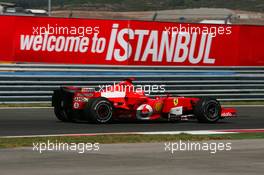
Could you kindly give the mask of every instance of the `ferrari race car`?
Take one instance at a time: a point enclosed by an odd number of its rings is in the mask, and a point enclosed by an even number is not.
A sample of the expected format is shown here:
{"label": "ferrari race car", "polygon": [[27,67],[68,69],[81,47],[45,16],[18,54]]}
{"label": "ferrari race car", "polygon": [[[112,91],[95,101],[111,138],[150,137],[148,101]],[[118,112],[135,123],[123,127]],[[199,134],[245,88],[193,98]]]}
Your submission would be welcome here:
{"label": "ferrari race car", "polygon": [[133,79],[131,78],[110,86],[107,86],[99,91],[94,88],[68,87],[62,87],[54,91],[52,98],[52,106],[54,106],[54,111],[57,118],[62,121],[67,122],[72,122],[82,120],[88,121],[94,123],[108,123],[114,120],[124,119],[131,120],[157,120],[163,118],[170,121],[176,121],[192,119],[196,119],[200,122],[210,123],[214,123],[221,119],[229,117],[236,117],[236,110],[232,108],[222,108],[219,102],[215,99],[208,97],[197,98],[177,97],[172,97],[168,95],[164,97],[159,97],[151,98],[145,95],[144,91],[136,89],[133,83]]}

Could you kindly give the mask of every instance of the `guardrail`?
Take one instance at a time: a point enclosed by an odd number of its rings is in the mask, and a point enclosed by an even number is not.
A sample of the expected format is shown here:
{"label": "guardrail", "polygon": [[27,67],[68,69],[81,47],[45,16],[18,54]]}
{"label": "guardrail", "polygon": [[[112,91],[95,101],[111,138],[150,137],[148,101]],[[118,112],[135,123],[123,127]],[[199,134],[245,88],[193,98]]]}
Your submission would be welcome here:
{"label": "guardrail", "polygon": [[105,85],[112,84],[128,77],[136,77],[135,83],[143,85],[149,84],[165,85],[166,93],[162,93],[150,94],[150,96],[170,94],[180,96],[211,96],[223,101],[264,101],[264,67],[188,67],[162,67],[158,66],[154,67],[140,66],[118,66],[86,65],[60,65],[38,64],[0,64],[0,103],[49,103],[51,99],[51,95],[53,90],[61,86],[67,86],[71,85],[76,86],[98,87],[98,85]]}

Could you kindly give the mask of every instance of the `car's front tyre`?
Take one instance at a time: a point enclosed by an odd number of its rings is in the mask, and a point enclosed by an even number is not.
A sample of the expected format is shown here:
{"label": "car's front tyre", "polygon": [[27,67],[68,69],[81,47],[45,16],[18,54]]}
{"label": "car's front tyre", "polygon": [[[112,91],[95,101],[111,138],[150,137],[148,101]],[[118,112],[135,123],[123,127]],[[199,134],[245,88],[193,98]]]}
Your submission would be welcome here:
{"label": "car's front tyre", "polygon": [[194,108],[194,114],[197,118],[199,122],[208,123],[214,123],[218,121],[221,117],[221,106],[219,102],[215,99],[208,97],[202,97],[197,103]]}

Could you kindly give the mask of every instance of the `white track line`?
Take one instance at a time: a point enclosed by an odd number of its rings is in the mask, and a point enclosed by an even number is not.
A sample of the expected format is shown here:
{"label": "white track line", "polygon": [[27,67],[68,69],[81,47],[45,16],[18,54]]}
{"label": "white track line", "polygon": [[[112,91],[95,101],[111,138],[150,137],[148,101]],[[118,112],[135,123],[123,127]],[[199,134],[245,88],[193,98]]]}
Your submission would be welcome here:
{"label": "white track line", "polygon": [[69,137],[90,136],[94,136],[105,135],[105,136],[110,135],[153,135],[173,135],[182,134],[201,135],[205,135],[220,134],[224,134],[241,133],[251,131],[258,131],[263,132],[264,129],[229,129],[225,130],[206,130],[188,131],[169,131],[145,132],[129,132],[111,133],[92,133],[74,134],[60,134],[42,135],[31,135],[13,136],[1,136],[0,138],[21,138],[40,137],[61,137],[59,136],[66,137],[64,136]]}
{"label": "white track line", "polygon": [[221,134],[225,134],[244,133],[250,133],[250,131],[260,132],[264,132],[264,128],[259,128],[257,129],[233,129],[213,130],[207,130],[187,131],[164,131],[144,132],[130,132],[110,133],[93,133],[73,134],[60,134],[40,135],[32,135],[12,136],[0,136],[0,138],[20,138],[39,137],[72,137],[89,136],[93,136],[106,135],[104,136],[111,135],[155,135],[173,135],[182,134],[201,135]]}

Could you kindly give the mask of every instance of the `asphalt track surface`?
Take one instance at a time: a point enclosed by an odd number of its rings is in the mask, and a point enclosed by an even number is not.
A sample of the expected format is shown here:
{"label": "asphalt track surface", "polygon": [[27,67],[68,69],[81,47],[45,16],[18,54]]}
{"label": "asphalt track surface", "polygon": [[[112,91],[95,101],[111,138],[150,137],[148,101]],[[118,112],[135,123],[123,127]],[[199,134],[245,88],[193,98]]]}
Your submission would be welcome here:
{"label": "asphalt track surface", "polygon": [[173,153],[164,149],[164,143],[129,144],[114,144],[100,145],[99,151],[80,154],[76,152],[66,151],[56,151],[39,153],[29,148],[5,149],[0,149],[0,165],[1,175],[12,175],[16,174],[35,175],[46,175],[48,174],[57,175],[61,174],[66,175],[78,174],[79,175],[132,175],[138,174],[143,175],[174,175],[176,174],[185,175],[263,175],[264,167],[263,157],[264,151],[264,142],[262,138],[258,140],[246,140],[212,141],[213,142],[228,142],[232,144],[232,150],[228,151],[217,151],[214,155],[207,151],[176,151]]}
{"label": "asphalt track surface", "polygon": [[54,115],[52,108],[48,108],[30,109],[27,108],[23,109],[13,109],[15,108],[7,109],[0,109],[0,136],[12,136],[35,135],[65,134],[98,133],[128,132],[142,132],[165,131],[176,131],[197,130],[242,129],[256,129],[264,127],[264,107],[237,107],[239,117],[235,118],[222,120],[215,124],[205,124],[199,123],[195,121],[189,121],[177,123],[157,121],[153,122],[138,122],[130,123],[126,122],[109,124],[104,124],[74,123],[64,123],[57,120]]}

